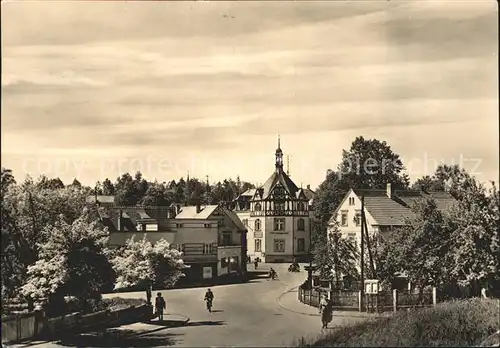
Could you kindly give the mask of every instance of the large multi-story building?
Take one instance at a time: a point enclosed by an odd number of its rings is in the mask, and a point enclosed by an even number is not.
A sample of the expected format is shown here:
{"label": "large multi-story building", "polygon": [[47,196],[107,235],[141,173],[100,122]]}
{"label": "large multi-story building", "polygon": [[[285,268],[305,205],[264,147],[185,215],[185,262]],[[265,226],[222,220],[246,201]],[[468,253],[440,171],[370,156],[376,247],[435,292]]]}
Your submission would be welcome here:
{"label": "large multi-story building", "polygon": [[246,272],[246,229],[235,213],[220,205],[194,206],[182,206],[178,204],[174,204],[169,207],[130,207],[100,206],[99,211],[101,220],[109,229],[109,243],[111,247],[118,247],[124,245],[126,241],[132,237],[139,240],[145,237],[153,244],[163,238],[170,243],[171,247],[183,252],[183,259],[185,264],[190,266],[185,272],[186,276],[184,279],[197,281],[221,276]]}
{"label": "large multi-story building", "polygon": [[240,195],[233,203],[234,210],[247,229],[248,254],[252,259],[259,258],[268,262],[291,262],[294,258],[300,261],[309,259],[310,255],[311,225],[311,214],[310,203],[314,193],[309,186],[305,189],[297,187],[290,177],[283,169],[283,155],[278,138],[278,147],[275,153],[275,170],[265,183],[259,188],[248,190]]}

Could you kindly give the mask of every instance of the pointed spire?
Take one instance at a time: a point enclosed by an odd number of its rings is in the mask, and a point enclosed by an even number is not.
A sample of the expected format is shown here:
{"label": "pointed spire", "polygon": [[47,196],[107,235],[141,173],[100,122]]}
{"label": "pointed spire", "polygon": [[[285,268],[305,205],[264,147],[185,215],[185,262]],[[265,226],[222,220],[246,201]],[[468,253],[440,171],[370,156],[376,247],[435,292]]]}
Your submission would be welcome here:
{"label": "pointed spire", "polygon": [[287,175],[290,176],[290,166],[289,159],[289,155],[287,155]]}
{"label": "pointed spire", "polygon": [[278,148],[276,149],[275,156],[275,161],[276,171],[278,172],[282,172],[283,170],[283,153],[280,147],[280,137],[278,134]]}

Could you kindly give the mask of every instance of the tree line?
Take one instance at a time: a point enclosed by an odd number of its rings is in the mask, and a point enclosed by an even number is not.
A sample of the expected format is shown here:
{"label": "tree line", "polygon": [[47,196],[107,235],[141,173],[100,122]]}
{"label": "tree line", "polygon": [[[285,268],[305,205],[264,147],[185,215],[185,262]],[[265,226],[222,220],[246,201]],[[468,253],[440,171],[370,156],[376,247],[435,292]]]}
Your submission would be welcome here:
{"label": "tree line", "polygon": [[[238,176],[235,181],[231,178],[211,184],[203,181],[197,178],[189,177],[185,179],[181,177],[180,179],[167,182],[147,181],[142,174],[139,170],[133,176],[129,173],[124,173],[113,182],[108,178],[97,182],[94,187],[88,186],[84,186],[75,178],[71,184],[66,186],[60,178],[49,178],[42,174],[35,183],[37,187],[55,190],[67,187],[73,187],[83,189],[90,195],[105,195],[114,196],[116,205],[129,206],[165,206],[174,203],[178,203],[190,205],[203,204],[217,204],[221,202],[226,202],[234,200],[240,194],[249,189],[255,188],[255,186],[249,182],[241,181]],[[27,178],[28,181],[33,179]]]}

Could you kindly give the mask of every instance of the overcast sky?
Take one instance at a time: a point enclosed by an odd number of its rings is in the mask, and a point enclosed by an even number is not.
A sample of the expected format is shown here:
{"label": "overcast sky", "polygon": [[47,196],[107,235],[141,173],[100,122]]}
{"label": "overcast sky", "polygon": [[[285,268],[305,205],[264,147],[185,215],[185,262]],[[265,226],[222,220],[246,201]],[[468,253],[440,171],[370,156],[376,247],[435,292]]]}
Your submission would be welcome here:
{"label": "overcast sky", "polygon": [[417,1],[249,2],[132,2],[10,1],[2,4],[2,166],[12,168],[19,180],[26,174],[58,176],[68,184],[75,177],[87,185],[108,177],[114,180],[121,172],[142,170],[147,179],[167,181],[190,174],[212,181],[239,175],[244,180],[262,184],[274,169],[274,152],[279,132],[283,151],[290,156],[290,173],[296,183],[316,187],[323,179],[328,168],[336,168],[342,153],[358,135],[385,140],[402,157],[412,179],[433,172],[437,162],[461,163],[484,181],[497,179],[499,166],[498,133],[498,14],[496,1]]}

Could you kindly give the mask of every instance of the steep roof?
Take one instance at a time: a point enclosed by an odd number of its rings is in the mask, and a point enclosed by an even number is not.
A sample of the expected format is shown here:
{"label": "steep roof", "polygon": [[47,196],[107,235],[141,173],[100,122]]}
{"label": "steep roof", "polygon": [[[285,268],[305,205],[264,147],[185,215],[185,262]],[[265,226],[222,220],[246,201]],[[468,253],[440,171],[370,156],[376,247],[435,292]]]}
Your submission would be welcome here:
{"label": "steep roof", "polygon": [[379,190],[353,189],[354,193],[359,197],[364,196],[365,207],[369,214],[374,218],[378,225],[393,226],[400,226],[405,224],[405,219],[415,217],[415,213],[411,212],[411,207],[414,202],[427,198],[433,198],[437,203],[438,209],[443,210],[454,204],[455,200],[449,193],[443,192],[425,192],[410,190],[397,190],[393,192],[393,197],[389,198],[385,190]]}
{"label": "steep roof", "polygon": [[303,189],[304,193],[308,200],[311,200],[313,197],[315,193],[316,192],[312,191],[309,187],[305,187],[307,188]]}
{"label": "steep roof", "polygon": [[237,227],[239,230],[244,231],[247,229],[245,225],[244,225],[239,217],[232,211],[228,209],[223,209],[225,213]]}
{"label": "steep roof", "polygon": [[280,170],[276,170],[267,180],[261,187],[256,190],[257,197],[260,199],[267,199],[273,190],[277,185],[279,183],[284,187],[288,194],[292,197],[298,197],[297,194],[299,191],[299,189],[291,179],[284,171]]}

